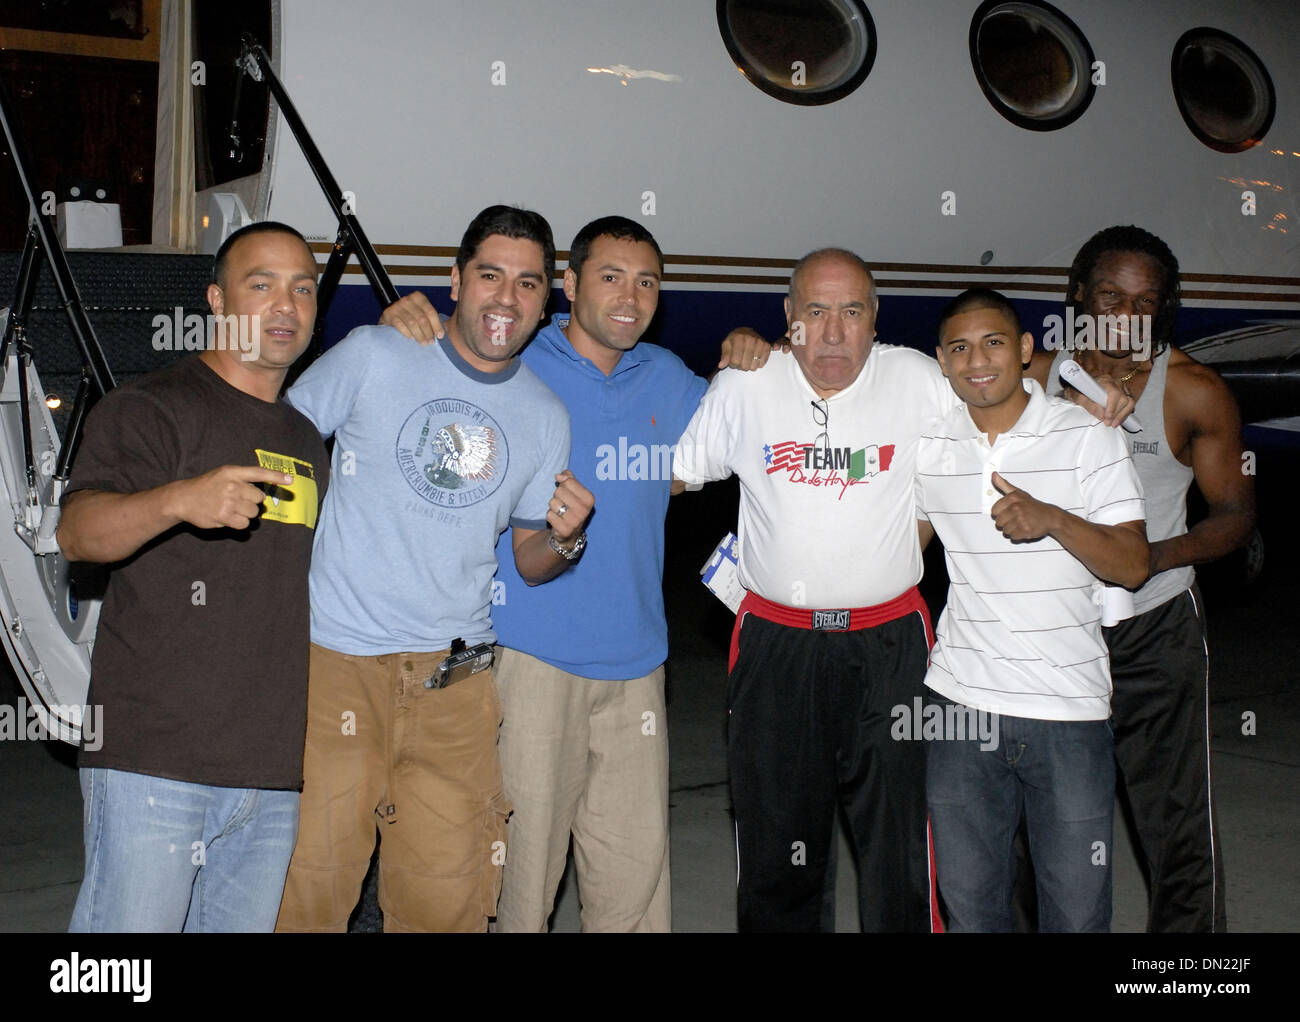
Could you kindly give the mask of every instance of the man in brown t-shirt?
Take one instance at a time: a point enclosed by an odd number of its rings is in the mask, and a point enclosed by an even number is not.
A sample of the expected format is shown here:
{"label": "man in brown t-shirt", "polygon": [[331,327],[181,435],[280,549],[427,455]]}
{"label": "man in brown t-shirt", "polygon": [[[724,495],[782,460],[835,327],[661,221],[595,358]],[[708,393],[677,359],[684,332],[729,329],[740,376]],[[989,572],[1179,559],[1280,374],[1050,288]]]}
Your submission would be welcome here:
{"label": "man in brown t-shirt", "polygon": [[307,567],[329,468],[321,438],[307,419],[278,398],[287,371],[309,343],[316,315],[316,264],[302,236],[284,224],[254,223],[231,236],[217,254],[208,300],[223,329],[211,333],[206,350],[108,394],[91,414],[62,510],[58,541],[67,559],[113,564],[92,658],[89,702],[102,708],[101,748],[79,752],[85,815],[86,871],[70,927],[71,931],[270,930],[274,924],[296,832],[305,725],[308,636]]}

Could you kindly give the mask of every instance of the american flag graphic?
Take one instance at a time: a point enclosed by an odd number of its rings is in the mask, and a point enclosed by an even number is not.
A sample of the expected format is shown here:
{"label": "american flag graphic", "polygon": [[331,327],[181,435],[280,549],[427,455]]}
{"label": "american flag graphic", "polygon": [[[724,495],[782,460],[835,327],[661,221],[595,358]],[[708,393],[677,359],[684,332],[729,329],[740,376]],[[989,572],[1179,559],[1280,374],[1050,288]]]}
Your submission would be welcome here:
{"label": "american flag graphic", "polygon": [[764,445],[764,458],[767,475],[778,471],[802,468],[804,461],[804,451],[812,444],[793,441],[780,442],[782,443]]}

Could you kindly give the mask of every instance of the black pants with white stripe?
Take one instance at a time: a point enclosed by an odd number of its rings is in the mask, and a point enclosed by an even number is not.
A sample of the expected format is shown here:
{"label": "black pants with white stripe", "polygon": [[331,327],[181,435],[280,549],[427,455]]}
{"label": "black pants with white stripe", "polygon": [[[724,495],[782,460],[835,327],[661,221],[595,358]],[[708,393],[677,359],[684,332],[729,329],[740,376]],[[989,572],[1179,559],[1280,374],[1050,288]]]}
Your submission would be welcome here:
{"label": "black pants with white stripe", "polygon": [[1122,797],[1127,796],[1150,879],[1149,932],[1223,932],[1226,928],[1223,867],[1212,800],[1208,708],[1208,663],[1200,592],[1194,587],[1155,608],[1104,631],[1110,651],[1113,684],[1112,721]]}
{"label": "black pants with white stripe", "polygon": [[812,931],[833,928],[833,919],[823,911],[824,887],[831,862],[836,805],[843,805],[858,871],[861,926],[868,932],[931,931],[930,883],[925,794],[925,741],[891,739],[894,707],[913,708],[913,699],[922,695],[928,655],[925,626],[917,613],[878,626],[850,632],[825,632],[785,626],[748,613],[741,626],[738,655],[729,680],[728,762],[738,850],[738,926],[741,931]]}

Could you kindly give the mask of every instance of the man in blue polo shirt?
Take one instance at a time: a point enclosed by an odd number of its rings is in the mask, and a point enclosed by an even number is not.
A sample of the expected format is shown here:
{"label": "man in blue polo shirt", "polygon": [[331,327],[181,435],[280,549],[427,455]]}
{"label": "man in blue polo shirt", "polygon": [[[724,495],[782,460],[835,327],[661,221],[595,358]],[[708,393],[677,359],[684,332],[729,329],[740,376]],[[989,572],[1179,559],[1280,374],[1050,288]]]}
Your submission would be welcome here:
{"label": "man in blue polo shirt", "polygon": [[[572,305],[570,319],[553,318],[520,357],[561,399],[570,412],[573,472],[588,483],[600,512],[588,523],[589,546],[567,575],[535,589],[522,582],[510,557],[501,558],[491,614],[500,644],[495,677],[503,708],[500,750],[505,790],[515,809],[508,826],[506,866],[497,916],[497,931],[545,931],[573,835],[584,931],[665,931],[670,928],[668,829],[668,754],[664,691],[667,627],[662,597],[664,522],[672,481],[672,451],[707,387],[674,354],[658,346],[638,343],[657,310],[663,262],[659,246],[645,227],[624,217],[610,215],[582,227],[571,246],[563,288]],[[424,341],[439,333],[436,313],[415,293],[386,310],[383,320]],[[771,349],[759,338],[739,337],[723,350],[723,362],[758,369]]]}
{"label": "man in blue polo shirt", "polygon": [[572,243],[563,288],[573,307],[568,322],[555,317],[526,350],[524,360],[570,410],[575,474],[592,481],[602,520],[590,522],[588,549],[562,592],[526,587],[511,565],[502,566],[493,614],[501,648],[497,680],[504,711],[500,742],[504,784],[517,810],[508,827],[507,863],[497,921],[497,931],[544,931],[573,836],[584,931],[666,931],[670,928],[668,829],[668,752],[664,692],[667,628],[662,596],[664,521],[670,495],[672,451],[707,386],[666,349],[638,342],[657,311],[663,257],[651,234],[631,219],[607,216],[583,227]]}

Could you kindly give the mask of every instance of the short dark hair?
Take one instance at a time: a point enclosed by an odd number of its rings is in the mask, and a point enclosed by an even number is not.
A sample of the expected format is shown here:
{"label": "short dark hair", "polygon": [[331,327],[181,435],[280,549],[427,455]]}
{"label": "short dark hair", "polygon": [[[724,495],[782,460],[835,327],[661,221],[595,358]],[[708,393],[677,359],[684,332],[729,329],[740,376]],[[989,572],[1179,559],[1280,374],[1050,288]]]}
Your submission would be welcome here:
{"label": "short dark hair", "polygon": [[828,247],[809,252],[797,261],[792,270],[787,294],[792,297],[795,291],[798,277],[804,269],[807,263],[816,259],[826,257],[838,257],[855,265],[864,272],[870,283],[873,300],[878,302],[878,298],[874,276],[868,264],[859,256],[850,250],[834,247]]}
{"label": "short dark hair", "polygon": [[483,241],[491,235],[500,235],[508,238],[530,240],[538,244],[543,250],[545,273],[544,287],[549,291],[554,278],[555,250],[552,230],[547,220],[537,212],[507,205],[495,205],[486,208],[476,215],[465,231],[456,256],[456,265],[462,276],[469,261],[474,258]]}
{"label": "short dark hair", "polygon": [[1085,288],[1099,260],[1104,254],[1132,252],[1149,256],[1161,266],[1163,277],[1158,310],[1152,321],[1153,357],[1159,354],[1172,343],[1177,313],[1181,304],[1178,261],[1167,244],[1155,235],[1135,225],[1108,227],[1093,235],[1078,252],[1069,271],[1066,300],[1068,307],[1079,308],[1075,296],[1081,285]]}
{"label": "short dark hair", "polygon": [[663,254],[656,240],[649,230],[635,221],[623,216],[612,215],[596,219],[582,227],[574,238],[569,250],[568,267],[580,276],[582,266],[589,257],[591,246],[598,237],[607,236],[617,240],[649,244],[655,250],[661,275],[664,267]]}
{"label": "short dark hair", "polygon": [[290,235],[298,239],[310,252],[310,246],[301,233],[293,227],[281,222],[267,220],[248,224],[231,233],[220,246],[214,258],[212,282],[224,288],[224,276],[228,254],[233,245],[243,238],[252,235],[266,233],[281,233]]}
{"label": "short dark hair", "polygon": [[1024,332],[1018,313],[1013,303],[1003,294],[995,290],[984,288],[971,288],[963,292],[950,301],[944,308],[939,319],[938,332],[941,339],[945,324],[951,319],[967,312],[988,309],[998,310],[1004,313],[1013,325],[1017,340]]}

